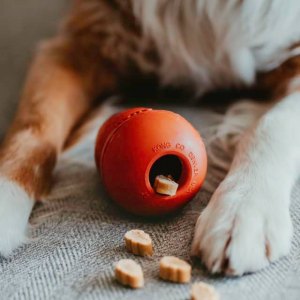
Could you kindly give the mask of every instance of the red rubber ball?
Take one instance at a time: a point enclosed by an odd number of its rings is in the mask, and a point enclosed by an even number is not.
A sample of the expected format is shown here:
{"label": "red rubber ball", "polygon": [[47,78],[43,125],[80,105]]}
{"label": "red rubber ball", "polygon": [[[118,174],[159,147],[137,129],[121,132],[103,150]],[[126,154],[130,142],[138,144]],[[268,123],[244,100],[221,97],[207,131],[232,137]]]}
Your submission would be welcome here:
{"label": "red rubber ball", "polygon": [[[95,161],[103,183],[108,193],[121,207],[134,214],[146,216],[156,216],[170,213],[180,208],[195,196],[203,184],[207,169],[207,158],[204,144],[199,134],[189,122],[181,116],[173,112],[162,110],[153,110],[149,108],[133,108],[114,115],[103,124],[98,133],[95,150]],[[156,175],[171,175],[179,185],[176,195],[169,196],[158,194],[153,188]]]}

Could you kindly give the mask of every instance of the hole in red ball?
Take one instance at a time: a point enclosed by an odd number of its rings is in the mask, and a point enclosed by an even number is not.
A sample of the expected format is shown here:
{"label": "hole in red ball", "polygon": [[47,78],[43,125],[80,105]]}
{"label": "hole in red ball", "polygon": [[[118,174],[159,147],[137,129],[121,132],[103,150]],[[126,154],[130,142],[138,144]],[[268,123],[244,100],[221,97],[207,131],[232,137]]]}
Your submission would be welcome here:
{"label": "hole in red ball", "polygon": [[166,155],[159,158],[159,159],[155,161],[150,170],[149,176],[149,180],[152,187],[154,186],[154,183],[156,176],[161,175],[167,176],[171,175],[174,181],[179,182],[180,179],[182,174],[183,168],[181,160],[175,155]]}

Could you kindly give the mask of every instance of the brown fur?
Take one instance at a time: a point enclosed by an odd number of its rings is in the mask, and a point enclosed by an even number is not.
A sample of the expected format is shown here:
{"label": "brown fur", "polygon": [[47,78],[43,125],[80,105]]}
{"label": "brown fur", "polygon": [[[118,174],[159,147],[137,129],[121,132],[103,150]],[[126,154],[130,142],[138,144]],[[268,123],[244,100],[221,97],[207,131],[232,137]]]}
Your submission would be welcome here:
{"label": "brown fur", "polygon": [[276,69],[271,72],[264,74],[259,75],[258,83],[262,89],[266,90],[270,92],[272,98],[279,99],[286,95],[288,93],[294,91],[290,90],[287,90],[291,81],[300,74],[300,57],[298,56],[288,60]]}

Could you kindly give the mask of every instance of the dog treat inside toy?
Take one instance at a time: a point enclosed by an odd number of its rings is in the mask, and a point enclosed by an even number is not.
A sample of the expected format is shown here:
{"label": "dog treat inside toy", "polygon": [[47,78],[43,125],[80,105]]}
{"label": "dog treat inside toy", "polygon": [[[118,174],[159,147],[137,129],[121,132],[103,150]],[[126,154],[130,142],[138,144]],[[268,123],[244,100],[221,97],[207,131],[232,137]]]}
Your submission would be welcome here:
{"label": "dog treat inside toy", "polygon": [[193,284],[191,291],[191,300],[219,300],[219,296],[214,287],[208,284],[202,282],[198,282],[198,283]]}
{"label": "dog treat inside toy", "polygon": [[154,189],[156,192],[157,193],[165,195],[172,196],[176,195],[176,194],[178,187],[178,183],[177,183],[173,180],[171,176],[157,175],[154,182]]}
{"label": "dog treat inside toy", "polygon": [[190,281],[191,277],[191,265],[186,262],[176,257],[172,256],[164,256],[160,261],[160,274],[159,272],[160,277],[164,280],[170,281],[178,283],[186,283]]}
{"label": "dog treat inside toy", "polygon": [[153,250],[152,241],[149,235],[142,230],[134,229],[136,230],[131,230],[126,233],[124,237],[126,246],[126,249],[131,253],[142,256],[150,256],[153,254]]}
{"label": "dog treat inside toy", "polygon": [[121,259],[117,264],[115,270],[115,276],[118,282],[122,284],[123,285],[128,286],[132,288],[140,288],[144,286],[144,279],[143,272],[141,266],[134,261],[130,259]]}

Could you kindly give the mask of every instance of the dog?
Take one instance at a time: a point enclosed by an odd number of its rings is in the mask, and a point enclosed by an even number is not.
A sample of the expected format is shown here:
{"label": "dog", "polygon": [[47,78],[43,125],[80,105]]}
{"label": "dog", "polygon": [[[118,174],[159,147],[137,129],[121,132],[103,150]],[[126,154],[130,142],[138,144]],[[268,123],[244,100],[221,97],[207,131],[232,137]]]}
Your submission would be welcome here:
{"label": "dog", "polygon": [[297,132],[300,128],[300,32],[300,3],[296,0],[130,0],[77,0],[56,36],[40,44],[30,69],[16,116],[1,147],[0,158],[0,190],[1,194],[0,255],[7,256],[24,242],[28,220],[36,199],[42,198],[50,190],[51,174],[57,159],[71,131],[81,118],[93,109],[95,100],[120,91],[120,87],[134,77],[154,77],[161,87],[187,88],[198,98],[205,93],[220,88],[250,88],[259,86],[269,93],[268,109],[242,136],[236,148],[232,164],[226,177],[216,190],[197,222],[192,245],[192,254],[200,257],[210,272],[231,275],[240,275],[258,270],[289,253],[293,232],[289,209],[291,189],[300,172],[300,138]]}

